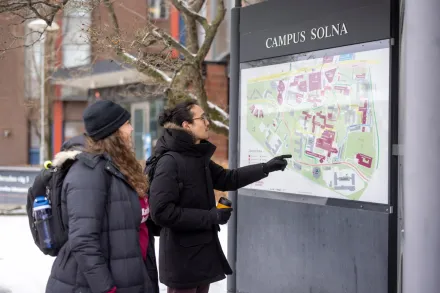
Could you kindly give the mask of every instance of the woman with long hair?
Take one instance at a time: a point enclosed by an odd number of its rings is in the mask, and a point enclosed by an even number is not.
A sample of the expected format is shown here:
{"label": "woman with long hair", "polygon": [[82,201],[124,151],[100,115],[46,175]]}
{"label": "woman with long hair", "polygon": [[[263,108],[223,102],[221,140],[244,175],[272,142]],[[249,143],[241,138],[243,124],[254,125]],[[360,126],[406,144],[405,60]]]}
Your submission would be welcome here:
{"label": "woman with long hair", "polygon": [[[149,208],[146,193],[148,186],[147,178],[143,174],[142,169],[133,152],[131,136],[133,129],[129,122],[130,114],[120,106],[110,101],[100,100],[86,108],[83,115],[86,131],[86,140],[84,152],[75,151],[76,160],[70,169],[63,183],[62,202],[63,220],[68,229],[68,240],[59,253],[53,265],[46,289],[46,293],[104,293],[108,292],[133,293],[158,292],[158,282],[156,264],[154,253],[154,237],[147,225],[153,225],[149,218]],[[63,158],[71,158],[72,152],[67,151],[57,154],[57,163],[61,165]]]}

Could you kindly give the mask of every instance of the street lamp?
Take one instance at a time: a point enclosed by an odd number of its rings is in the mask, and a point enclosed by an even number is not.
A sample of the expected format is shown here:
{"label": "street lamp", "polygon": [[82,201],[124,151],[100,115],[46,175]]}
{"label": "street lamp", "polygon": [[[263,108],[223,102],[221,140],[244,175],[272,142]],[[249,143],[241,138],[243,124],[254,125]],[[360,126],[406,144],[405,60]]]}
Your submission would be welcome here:
{"label": "street lamp", "polygon": [[44,121],[45,113],[44,109],[45,105],[45,66],[44,49],[43,42],[46,31],[51,32],[55,32],[59,30],[59,26],[54,22],[49,26],[44,20],[40,19],[35,19],[27,24],[28,28],[32,31],[40,32],[42,34],[40,40],[40,156],[39,160],[41,165],[45,164],[44,163],[45,143],[45,119]]}

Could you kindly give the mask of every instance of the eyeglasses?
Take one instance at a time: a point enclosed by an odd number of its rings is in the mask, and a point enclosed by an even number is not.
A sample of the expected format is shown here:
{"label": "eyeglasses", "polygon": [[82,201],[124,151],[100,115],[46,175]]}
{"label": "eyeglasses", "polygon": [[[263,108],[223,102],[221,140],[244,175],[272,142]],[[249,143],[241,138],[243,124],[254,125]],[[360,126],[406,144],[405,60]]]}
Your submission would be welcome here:
{"label": "eyeglasses", "polygon": [[210,118],[209,117],[206,113],[204,113],[200,116],[202,117],[193,118],[193,120],[197,120],[199,119],[205,122],[208,121],[209,121]]}

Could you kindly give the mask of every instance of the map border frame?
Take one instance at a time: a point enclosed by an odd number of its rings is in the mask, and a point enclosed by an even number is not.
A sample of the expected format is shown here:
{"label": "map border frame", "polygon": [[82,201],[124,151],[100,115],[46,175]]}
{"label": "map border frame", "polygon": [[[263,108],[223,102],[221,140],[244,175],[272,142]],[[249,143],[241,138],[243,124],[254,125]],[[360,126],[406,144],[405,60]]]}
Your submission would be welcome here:
{"label": "map border frame", "polygon": [[[333,48],[316,50],[302,53],[298,53],[258,60],[245,62],[240,63],[239,88],[237,106],[238,104],[239,121],[242,119],[242,70],[247,69],[279,64],[288,63],[295,61],[299,61],[313,57],[313,59],[322,57],[327,55],[332,56],[381,49],[388,49],[389,55],[389,59],[387,64],[388,70],[388,110],[389,114],[386,128],[388,133],[387,141],[388,149],[388,154],[386,155],[387,165],[386,199],[385,203],[381,202],[367,201],[328,197],[323,196],[281,192],[269,190],[249,188],[247,186],[241,189],[241,193],[252,196],[267,198],[277,198],[292,201],[299,201],[305,203],[321,203],[323,199],[327,205],[343,206],[388,212],[392,211],[389,207],[391,201],[390,182],[392,159],[391,137],[392,135],[392,105],[393,101],[392,84],[393,63],[391,62],[393,51],[390,39],[371,42],[356,44]],[[242,133],[241,122],[238,124],[238,138],[237,167],[243,167],[240,163],[241,157],[241,147]],[[291,59],[296,58],[296,60]]]}

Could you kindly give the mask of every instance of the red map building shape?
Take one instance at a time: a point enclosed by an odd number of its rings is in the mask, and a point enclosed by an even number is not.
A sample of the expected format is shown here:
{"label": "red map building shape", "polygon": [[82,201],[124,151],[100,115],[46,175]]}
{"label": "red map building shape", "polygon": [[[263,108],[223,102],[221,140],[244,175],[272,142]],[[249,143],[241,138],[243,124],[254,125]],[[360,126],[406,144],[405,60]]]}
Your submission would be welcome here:
{"label": "red map building shape", "polygon": [[366,155],[359,153],[356,156],[357,161],[358,159],[358,164],[365,167],[370,168],[371,168],[372,164],[372,162],[373,158]]}
{"label": "red map building shape", "polygon": [[336,68],[329,70],[325,72],[325,75],[329,83],[332,83],[336,72]]}
{"label": "red map building shape", "polygon": [[299,84],[298,89],[299,87],[299,91],[306,92],[307,90],[307,82],[305,81],[301,81]]}
{"label": "red map building shape", "polygon": [[326,156],[330,157],[331,153],[338,153],[338,150],[332,146],[335,138],[335,131],[325,130],[322,135],[322,137],[317,139],[316,142],[316,147],[320,148],[328,152],[328,155]]}
{"label": "red map building shape", "polygon": [[309,91],[312,91],[321,89],[321,72],[315,72],[309,74]]}

